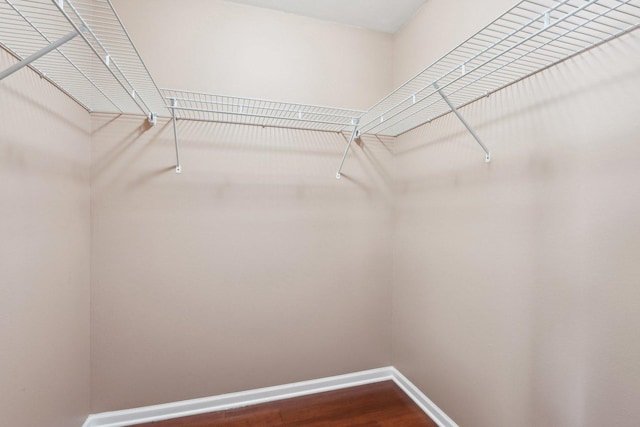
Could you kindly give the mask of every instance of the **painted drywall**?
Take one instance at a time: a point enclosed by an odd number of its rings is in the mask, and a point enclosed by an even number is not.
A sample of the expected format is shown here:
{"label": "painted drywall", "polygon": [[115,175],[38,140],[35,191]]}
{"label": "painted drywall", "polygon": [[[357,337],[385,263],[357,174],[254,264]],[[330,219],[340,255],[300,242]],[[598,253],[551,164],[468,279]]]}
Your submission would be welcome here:
{"label": "painted drywall", "polygon": [[[636,32],[590,51],[461,110],[492,151],[493,162],[485,165],[483,152],[452,114],[399,138],[394,148],[394,180],[397,199],[394,234],[393,313],[393,364],[461,426],[489,427],[536,426],[590,427],[606,425],[621,427],[640,426],[640,345],[638,301],[640,297],[640,201],[637,195],[640,178],[640,35]],[[464,29],[438,23],[458,9],[471,10],[479,2],[431,0],[397,41],[396,70],[402,70],[401,81],[417,70],[415,54],[424,52],[426,64],[444,52],[431,53],[430,46],[452,45],[487,23],[473,13],[462,15],[466,23]],[[415,39],[416,28],[439,28],[439,34]],[[503,2],[482,2],[483,8],[501,8]]]}
{"label": "painted drywall", "polygon": [[517,2],[513,0],[469,1],[433,1],[429,0],[403,28],[394,35],[393,50],[393,74],[394,88],[409,80],[451,50],[508,10]]}
{"label": "painted drywall", "polygon": [[[92,412],[98,412],[196,398],[388,366],[390,358],[391,201],[386,167],[391,155],[386,141],[365,137],[348,157],[341,182],[334,177],[347,140],[342,134],[180,121],[182,175],[174,174],[173,129],[166,119],[150,130],[140,117],[93,116],[92,211]],[[323,104],[365,107],[391,87],[390,36],[236,4],[212,1],[160,2],[156,1],[116,2],[116,6],[152,73],[161,85]]]}
{"label": "painted drywall", "polygon": [[164,120],[155,129],[145,130],[140,118],[94,118],[92,202],[92,275],[92,410],[96,412],[203,397],[384,366],[390,362],[390,209],[386,198],[374,185],[378,166],[390,153],[377,141],[367,141],[347,163],[346,176],[339,183],[333,176],[345,142],[343,135],[190,122],[181,123],[183,174],[174,174],[172,128]]}
{"label": "painted drywall", "polygon": [[159,86],[218,94],[360,109],[367,109],[392,89],[392,67],[391,60],[393,40],[391,34],[356,28],[272,10],[218,0],[141,0],[135,1],[117,0],[113,3]]}
{"label": "painted drywall", "polygon": [[[87,132],[91,129],[92,170],[93,412],[173,401],[344,373],[393,363],[462,426],[637,426],[640,420],[637,404],[640,383],[638,323],[639,239],[638,172],[639,35],[632,34],[555,67],[462,110],[493,150],[494,162],[486,166],[480,150],[451,115],[391,142],[365,137],[349,157],[343,182],[332,179],[345,141],[342,135],[198,123],[180,123],[184,175],[173,174],[172,130],[166,120],[150,130],[140,117],[95,116],[91,128],[85,111],[27,69],[0,84],[2,163],[2,265],[0,310],[1,422],[10,425],[81,425],[89,406],[88,234]],[[504,1],[455,3],[432,0],[395,40],[392,63],[389,37],[267,11],[258,12],[218,2],[185,2],[114,2],[160,85],[305,102],[365,108],[388,90],[392,78],[401,83],[511,5]],[[226,55],[202,55],[210,48]],[[240,25],[245,17],[254,17],[249,26]]]}
{"label": "painted drywall", "polygon": [[[89,414],[89,277],[90,229],[89,196],[90,120],[87,112],[61,92],[29,69],[24,69],[0,82],[0,207],[0,363],[0,425],[20,427],[43,426],[59,427],[80,426]],[[0,48],[0,70],[17,61]]]}

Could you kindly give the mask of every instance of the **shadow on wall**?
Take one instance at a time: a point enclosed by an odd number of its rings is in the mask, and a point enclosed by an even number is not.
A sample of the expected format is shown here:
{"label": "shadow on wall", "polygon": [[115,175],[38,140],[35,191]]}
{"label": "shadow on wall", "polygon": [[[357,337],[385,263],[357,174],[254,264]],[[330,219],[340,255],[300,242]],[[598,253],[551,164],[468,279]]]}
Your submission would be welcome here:
{"label": "shadow on wall", "polygon": [[[28,83],[26,90],[17,90],[9,84],[9,79],[18,77],[14,76],[6,77],[6,81],[0,81],[0,86],[5,94],[3,97],[3,102],[10,102],[16,105],[24,105],[26,108],[34,110],[33,116],[45,115],[52,118],[70,128],[82,132],[86,132],[86,129],[81,126],[67,115],[63,114],[58,110],[50,108],[51,102],[45,102],[60,95],[60,90],[42,78],[38,81],[37,77],[25,79]],[[31,73],[35,73],[29,69],[20,72]],[[79,104],[79,108],[84,109]],[[35,97],[36,93],[38,97]]]}
{"label": "shadow on wall", "polygon": [[638,399],[640,343],[637,332],[640,317],[632,302],[640,299],[638,257],[640,253],[640,206],[637,196],[639,151],[640,37],[634,33],[574,58],[464,108],[463,113],[492,151],[493,162],[485,165],[482,151],[451,114],[398,138],[392,167],[397,198],[397,222],[394,250],[394,363],[460,425],[597,427],[601,425],[636,426],[640,417]]}
{"label": "shadow on wall", "polygon": [[135,193],[144,188],[146,192],[155,183],[175,187],[176,191],[187,193],[198,187],[220,198],[232,194],[236,197],[244,193],[247,198],[275,198],[293,193],[300,197],[339,199],[369,199],[391,204],[389,163],[392,155],[388,147],[392,141],[365,135],[353,145],[344,167],[343,180],[335,180],[335,174],[349,137],[342,133],[334,133],[191,121],[178,121],[178,130],[182,175],[175,174],[175,154],[172,121],[161,119],[156,127],[149,128],[142,117],[130,116],[93,115],[93,171],[94,191],[122,191]]}
{"label": "shadow on wall", "polygon": [[388,365],[390,359],[389,318],[390,233],[389,204],[377,186],[378,168],[385,168],[391,155],[375,138],[364,137],[360,145],[354,144],[345,166],[345,179],[334,179],[346,142],[342,134],[187,121],[179,122],[182,174],[176,174],[172,123],[163,119],[152,129],[144,129],[142,117],[95,116],[93,120],[92,241],[93,411],[98,412],[227,393]]}
{"label": "shadow on wall", "polygon": [[[4,81],[0,82],[0,100],[8,108],[2,119],[2,138],[0,146],[0,160],[4,172],[15,174],[31,173],[49,180],[62,180],[79,183],[86,182],[88,171],[87,159],[88,147],[82,143],[89,138],[88,126],[89,116],[81,106],[72,102],[65,104],[66,110],[51,108],[52,105],[58,105],[61,94],[59,90],[30,70],[22,70],[23,74],[10,76]],[[60,128],[69,129],[76,139],[67,138],[61,141],[55,140]],[[20,89],[11,83],[10,79],[20,79]],[[26,118],[29,122],[28,129],[19,123]],[[72,119],[86,115],[84,122]],[[0,49],[0,54],[7,54]]]}
{"label": "shadow on wall", "polygon": [[[604,47],[600,46],[495,93],[461,109],[462,113],[472,125],[492,153],[493,163],[484,165],[484,154],[476,142],[452,113],[398,137],[401,143],[394,145],[393,154],[400,165],[413,162],[410,158],[428,159],[429,165],[422,168],[394,167],[394,191],[399,193],[440,187],[443,183],[457,185],[462,182],[477,184],[487,179],[500,162],[534,140],[534,155],[528,160],[530,169],[526,172],[552,173],[555,161],[544,154],[563,142],[564,135],[548,124],[561,120],[563,128],[572,130],[581,137],[568,141],[575,150],[588,149],[589,134],[585,133],[580,118],[591,116],[604,124],[609,120],[606,116],[625,107],[614,101],[628,91],[623,88],[639,84],[640,66],[636,64],[617,66],[615,61],[637,49],[640,36],[630,33]],[[511,170],[514,180],[522,178],[517,176],[523,169],[519,167]],[[588,69],[590,73],[581,73],[579,78],[574,74],[577,68]],[[615,133],[615,126],[611,126],[605,131]],[[575,154],[559,152],[561,156]],[[409,168],[415,173],[406,173]],[[499,167],[504,171],[504,164]]]}

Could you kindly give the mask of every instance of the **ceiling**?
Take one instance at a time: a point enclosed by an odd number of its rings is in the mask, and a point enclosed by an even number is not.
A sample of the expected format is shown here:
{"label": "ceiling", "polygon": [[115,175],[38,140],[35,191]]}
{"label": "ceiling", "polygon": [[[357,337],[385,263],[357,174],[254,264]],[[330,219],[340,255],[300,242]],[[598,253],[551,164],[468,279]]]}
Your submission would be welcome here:
{"label": "ceiling", "polygon": [[395,33],[402,27],[427,0],[228,0],[239,3],[278,10],[295,14],[389,33]]}

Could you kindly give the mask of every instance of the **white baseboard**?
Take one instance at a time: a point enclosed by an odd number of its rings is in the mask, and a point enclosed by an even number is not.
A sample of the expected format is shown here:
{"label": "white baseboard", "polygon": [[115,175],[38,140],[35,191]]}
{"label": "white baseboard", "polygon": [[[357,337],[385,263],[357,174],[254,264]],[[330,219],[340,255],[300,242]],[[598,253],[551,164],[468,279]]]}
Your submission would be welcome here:
{"label": "white baseboard", "polygon": [[450,417],[437,406],[423,393],[394,367],[389,368],[392,372],[392,378],[395,383],[440,427],[459,427]]}
{"label": "white baseboard", "polygon": [[393,367],[382,368],[326,378],[252,390],[204,398],[138,408],[90,415],[82,427],[124,427],[144,423],[220,411],[329,391],[389,380],[393,380],[407,395],[441,427],[459,427],[454,422],[398,371]]}

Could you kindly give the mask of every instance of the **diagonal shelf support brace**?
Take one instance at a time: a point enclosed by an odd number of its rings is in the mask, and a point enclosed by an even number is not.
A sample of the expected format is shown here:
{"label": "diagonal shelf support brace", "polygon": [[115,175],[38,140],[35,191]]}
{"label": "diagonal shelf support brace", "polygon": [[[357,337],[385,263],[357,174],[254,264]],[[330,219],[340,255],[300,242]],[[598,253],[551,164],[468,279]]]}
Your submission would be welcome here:
{"label": "diagonal shelf support brace", "polygon": [[451,102],[446,95],[440,88],[437,83],[432,84],[436,90],[451,110],[457,117],[467,129],[482,148],[486,155],[485,160],[488,164],[491,160],[491,154],[489,150],[481,140],[470,125]]}
{"label": "diagonal shelf support brace", "polygon": [[177,98],[170,98],[170,104],[171,104],[170,108],[172,113],[172,117],[174,137],[175,148],[176,158],[176,168],[175,170],[177,174],[181,174],[181,165],[180,160],[179,149],[177,129],[177,120],[176,116],[177,102]]}
{"label": "diagonal shelf support brace", "polygon": [[75,30],[58,40],[52,43],[17,63],[11,66],[5,70],[0,73],[0,81],[7,77],[16,72],[52,51],[57,49],[74,38],[79,35],[79,32]]}
{"label": "diagonal shelf support brace", "polygon": [[358,120],[356,120],[354,125],[354,129],[349,140],[336,175],[336,179],[341,179],[341,172],[353,141],[360,136],[360,132],[358,128]]}

